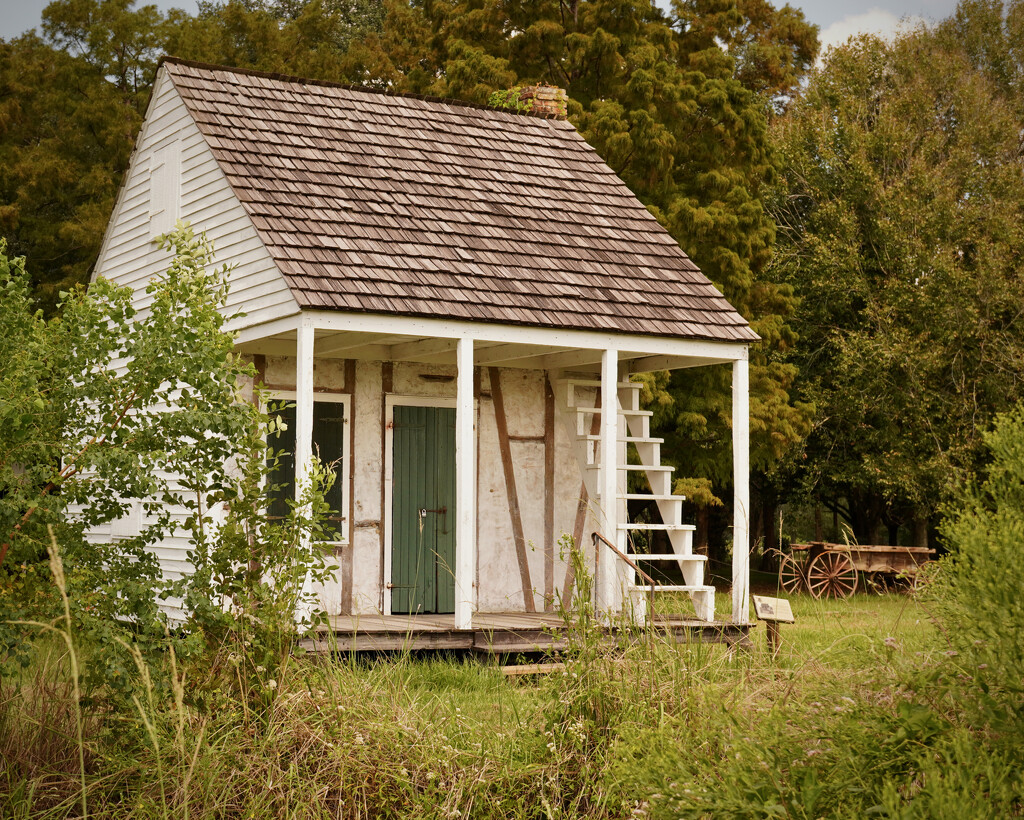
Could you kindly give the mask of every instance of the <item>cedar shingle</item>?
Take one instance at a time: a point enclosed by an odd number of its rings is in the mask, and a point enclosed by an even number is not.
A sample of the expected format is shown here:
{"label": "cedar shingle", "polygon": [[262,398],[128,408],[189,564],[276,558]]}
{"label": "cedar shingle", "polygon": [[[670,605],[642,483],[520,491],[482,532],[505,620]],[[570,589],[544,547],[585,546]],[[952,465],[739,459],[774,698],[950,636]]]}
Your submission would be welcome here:
{"label": "cedar shingle", "polygon": [[451,103],[402,97],[166,59],[164,67],[301,307],[452,317],[485,321],[750,342],[758,337],[635,197],[568,122]]}

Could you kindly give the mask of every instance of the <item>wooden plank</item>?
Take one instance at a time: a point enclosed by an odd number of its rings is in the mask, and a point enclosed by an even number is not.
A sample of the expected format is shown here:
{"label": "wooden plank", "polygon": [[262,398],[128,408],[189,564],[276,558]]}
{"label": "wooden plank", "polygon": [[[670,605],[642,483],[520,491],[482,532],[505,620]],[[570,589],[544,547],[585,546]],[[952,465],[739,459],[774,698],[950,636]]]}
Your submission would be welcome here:
{"label": "wooden plank", "polygon": [[[589,501],[588,493],[585,482],[581,482],[578,506],[572,537],[574,545],[579,549],[583,549],[581,545]],[[570,607],[575,579],[575,569],[571,561],[568,566],[562,592],[562,604],[566,607]],[[594,414],[591,420],[590,435],[597,435],[600,428],[600,414]],[[600,393],[595,404],[600,408]]]}
{"label": "wooden plank", "polygon": [[256,372],[254,379],[254,386],[258,387],[265,384],[266,380],[266,357],[261,354],[253,354],[252,359]]}
{"label": "wooden plank", "polygon": [[[619,353],[617,349],[609,347],[602,352],[601,365],[601,428],[599,476],[600,505],[606,537],[611,540],[625,553],[624,533],[618,531],[618,437],[619,415],[616,411],[618,404],[618,365]],[[613,610],[616,583],[616,555],[610,550],[598,547],[597,566],[595,581],[595,609],[601,613]]]}
{"label": "wooden plank", "polygon": [[545,508],[544,527],[544,609],[549,612],[554,605],[555,515],[555,403],[553,390],[549,379],[545,376],[544,456],[545,462],[544,487]]}
{"label": "wooden plank", "polygon": [[502,674],[506,677],[517,677],[534,676],[563,671],[565,668],[565,663],[543,663],[541,664],[529,664],[509,665],[501,667]]}
{"label": "wooden plank", "polygon": [[734,511],[733,522],[732,577],[732,620],[737,623],[747,623],[749,616],[749,432],[749,381],[748,360],[744,357],[733,362],[732,375],[732,431]]}
{"label": "wooden plank", "polygon": [[343,466],[348,478],[348,544],[342,548],[341,563],[342,586],[340,607],[342,612],[351,613],[353,604],[354,571],[355,499],[355,474],[353,469],[355,448],[355,403],[356,365],[355,360],[346,360],[344,369],[345,379],[344,389],[351,397],[349,404],[348,432],[349,436],[347,460]]}
{"label": "wooden plank", "polygon": [[504,476],[515,545],[520,574],[524,605],[527,612],[536,612],[529,569],[527,549],[516,485],[510,444],[499,369],[492,366],[489,370],[489,376],[499,443],[499,447]]}
{"label": "wooden plank", "polygon": [[[453,615],[387,615],[335,616],[331,618],[331,629],[324,629],[315,640],[302,643],[309,651],[327,653],[334,651],[379,651],[448,650],[473,651],[484,654],[502,654],[549,651],[564,648],[565,642],[558,630],[562,623],[558,616],[520,612],[516,613],[479,613],[471,629],[461,630],[455,628]],[[692,641],[719,642],[735,646],[750,642],[747,636],[750,626],[718,621],[708,622],[672,616],[658,616],[653,626],[681,643]],[[613,628],[604,632],[603,641],[617,641],[617,630]]]}
{"label": "wooden plank", "polygon": [[471,627],[475,605],[476,557],[476,459],[473,342],[473,338],[460,338],[457,343],[456,474],[456,549],[455,572],[455,626],[464,629]]}
{"label": "wooden plank", "polygon": [[[393,392],[393,363],[385,360],[381,367],[382,386],[380,398],[380,453],[387,453],[387,396]],[[386,552],[390,547],[386,542],[386,527],[382,525],[379,529],[379,542],[380,546],[379,563],[379,584],[381,609],[384,605],[385,595],[385,586],[390,579],[385,578]],[[380,495],[380,508],[382,521],[387,520],[385,475],[389,466],[382,464],[379,471]]]}

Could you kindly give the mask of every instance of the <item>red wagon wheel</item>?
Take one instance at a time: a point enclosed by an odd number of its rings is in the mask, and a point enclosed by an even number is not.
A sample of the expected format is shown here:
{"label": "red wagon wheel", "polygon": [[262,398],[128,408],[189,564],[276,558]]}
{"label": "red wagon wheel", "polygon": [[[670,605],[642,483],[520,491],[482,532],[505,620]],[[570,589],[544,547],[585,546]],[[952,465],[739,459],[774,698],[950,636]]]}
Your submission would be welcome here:
{"label": "red wagon wheel", "polygon": [[820,554],[811,561],[807,571],[807,582],[809,591],[814,598],[847,598],[853,594],[857,586],[857,571],[849,554],[844,552],[828,551]]}
{"label": "red wagon wheel", "polygon": [[779,584],[788,594],[795,594],[801,591],[805,584],[805,580],[801,565],[790,555],[783,554],[780,559],[779,574]]}

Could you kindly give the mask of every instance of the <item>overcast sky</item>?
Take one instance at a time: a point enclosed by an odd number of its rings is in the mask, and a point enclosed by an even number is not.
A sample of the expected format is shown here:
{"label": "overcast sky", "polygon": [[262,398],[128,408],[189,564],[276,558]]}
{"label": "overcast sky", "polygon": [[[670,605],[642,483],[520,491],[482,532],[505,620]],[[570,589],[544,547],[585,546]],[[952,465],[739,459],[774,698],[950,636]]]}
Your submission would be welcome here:
{"label": "overcast sky", "polygon": [[[808,20],[820,26],[823,45],[829,45],[843,42],[851,35],[863,32],[890,33],[896,30],[902,19],[909,18],[913,24],[921,20],[936,21],[948,16],[956,6],[956,0],[845,0],[841,3],[834,0],[797,0],[793,5],[802,8]],[[40,25],[42,11],[50,0],[0,0],[0,37],[11,38],[29,29]],[[194,14],[197,8],[196,0],[156,0],[157,5],[164,10],[175,6]]]}

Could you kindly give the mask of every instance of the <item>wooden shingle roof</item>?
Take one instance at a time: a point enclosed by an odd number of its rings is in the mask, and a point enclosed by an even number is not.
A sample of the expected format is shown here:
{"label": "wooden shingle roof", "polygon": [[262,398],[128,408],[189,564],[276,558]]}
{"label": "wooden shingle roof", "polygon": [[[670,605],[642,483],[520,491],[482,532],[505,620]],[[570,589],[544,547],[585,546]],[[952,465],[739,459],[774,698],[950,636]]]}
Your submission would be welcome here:
{"label": "wooden shingle roof", "polygon": [[758,337],[568,121],[522,115],[450,102],[384,94],[354,88],[166,59],[163,65],[301,307],[407,315],[746,342]]}

